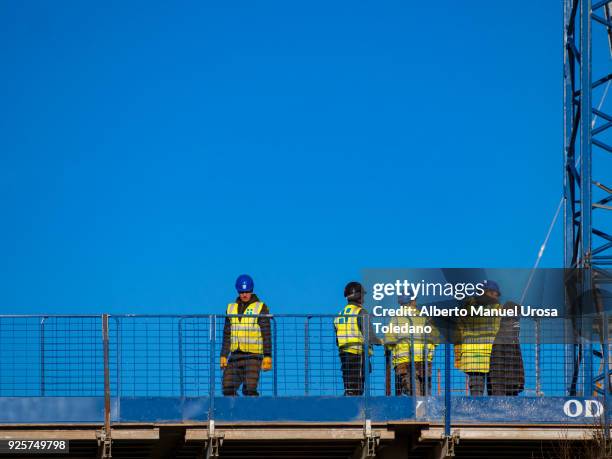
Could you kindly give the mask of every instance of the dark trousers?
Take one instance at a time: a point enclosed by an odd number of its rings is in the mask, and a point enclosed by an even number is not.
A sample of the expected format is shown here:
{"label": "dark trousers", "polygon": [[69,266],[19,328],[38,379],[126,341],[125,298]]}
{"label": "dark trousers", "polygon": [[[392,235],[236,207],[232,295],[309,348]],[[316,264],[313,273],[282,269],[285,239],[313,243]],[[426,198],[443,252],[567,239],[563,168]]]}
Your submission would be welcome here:
{"label": "dark trousers", "polygon": [[489,386],[489,394],[495,396],[517,396],[521,391],[512,386],[507,385],[504,381],[497,381],[491,377],[491,381]]}
{"label": "dark trousers", "polygon": [[261,369],[262,357],[256,354],[242,354],[238,356],[231,354],[226,369],[224,370],[222,383],[223,395],[228,396],[236,396],[239,388],[242,384],[242,393],[246,396],[258,396],[257,388]]}
{"label": "dark trousers", "polygon": [[[428,362],[427,367],[427,376],[425,373],[425,366],[424,362],[414,362],[416,394],[413,394],[412,387],[412,380],[411,375],[412,369],[411,362],[397,364],[395,368],[395,395],[411,395],[424,396],[431,393],[431,374],[432,376],[431,362]],[[427,393],[424,391],[427,384]]]}
{"label": "dark trousers", "polygon": [[492,393],[491,378],[489,377],[489,373],[473,372],[467,372],[468,379],[469,391],[471,396],[481,396],[485,395],[485,386],[490,396]]}
{"label": "dark trousers", "polygon": [[365,360],[362,354],[355,354],[344,352],[339,352],[340,357],[344,388],[344,396],[357,396],[362,395],[364,391],[365,373],[364,369],[365,365]]}

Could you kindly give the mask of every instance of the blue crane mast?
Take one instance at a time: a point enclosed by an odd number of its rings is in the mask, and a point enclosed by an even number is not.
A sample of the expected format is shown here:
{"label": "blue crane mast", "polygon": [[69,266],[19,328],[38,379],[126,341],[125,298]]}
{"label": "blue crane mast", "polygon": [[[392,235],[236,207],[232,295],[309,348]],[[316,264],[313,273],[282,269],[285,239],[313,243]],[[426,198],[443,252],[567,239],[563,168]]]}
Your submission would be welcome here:
{"label": "blue crane mast", "polygon": [[[608,323],[605,306],[611,304],[608,290],[612,277],[608,268],[612,263],[612,237],[610,233],[612,190],[604,180],[610,176],[611,166],[609,155],[612,151],[612,115],[606,110],[605,103],[612,76],[611,54],[612,46],[612,6],[609,1],[575,0],[564,0],[564,56],[563,83],[564,143],[563,147],[564,189],[564,265],[568,273],[567,294],[576,310],[574,328],[576,338],[573,355],[573,374],[568,393],[574,396],[582,358],[585,368],[590,368],[594,356],[601,359],[600,371],[585,389],[585,396],[591,396],[593,392],[600,392],[607,398],[610,393],[609,376],[610,372]],[[585,336],[585,330],[594,330],[602,350],[593,352],[590,346],[584,349],[583,345],[590,336]]]}

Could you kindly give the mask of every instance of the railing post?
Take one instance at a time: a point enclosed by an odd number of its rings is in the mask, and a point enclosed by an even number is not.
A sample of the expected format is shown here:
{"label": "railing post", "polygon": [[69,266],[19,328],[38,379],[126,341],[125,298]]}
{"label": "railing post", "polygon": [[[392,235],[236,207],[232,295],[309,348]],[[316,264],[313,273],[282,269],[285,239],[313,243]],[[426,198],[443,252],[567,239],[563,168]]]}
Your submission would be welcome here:
{"label": "railing post", "polygon": [[390,397],[391,393],[391,351],[385,347],[384,355],[385,357],[385,395]]}
{"label": "railing post", "polygon": [[[369,314],[364,314],[363,317],[364,339],[363,348],[363,355],[364,361],[362,367],[365,372],[364,377],[364,386],[363,388],[366,401],[369,394],[370,388],[370,367],[369,344],[370,339],[369,334]],[[367,415],[367,408],[366,409],[366,417]]]}
{"label": "railing post", "polygon": [[273,348],[272,352],[273,368],[272,367],[273,375],[273,396],[277,397],[278,393],[277,389],[278,371],[278,365],[279,367],[277,348],[277,325],[276,321],[274,317],[272,317],[271,320],[273,327]]}
{"label": "railing post", "polygon": [[370,377],[371,365],[369,352],[370,346],[369,344],[370,340],[370,318],[369,313],[363,315],[364,340],[362,353],[363,361],[362,359],[363,364],[361,366],[363,371],[365,371],[364,378],[363,394],[364,398],[364,435],[367,439],[370,434],[371,418],[369,399],[370,395]]}
{"label": "railing post", "polygon": [[109,317],[114,320],[116,324],[116,335],[117,339],[116,348],[116,373],[117,371],[116,379],[116,383],[117,387],[116,392],[116,416],[118,420],[120,418],[121,408],[121,371],[122,349],[121,322],[119,318],[115,317]]}
{"label": "railing post", "polygon": [[180,397],[183,398],[184,396],[184,373],[183,350],[183,345],[182,324],[183,318],[179,318],[178,323],[178,348],[179,370],[179,385]]}
{"label": "railing post", "polygon": [[305,395],[309,395],[309,350],[310,352],[309,345],[309,324],[310,316],[307,316],[304,327],[304,334],[305,338],[304,347],[304,381]]}
{"label": "railing post", "polygon": [[537,317],[535,320],[535,335],[536,340],[535,347],[535,368],[536,386],[535,388],[536,392],[536,396],[541,396],[541,369],[540,364],[541,348],[540,350],[541,342],[541,330],[540,321]]}
{"label": "railing post", "polygon": [[216,343],[216,315],[209,315],[209,321],[210,353],[209,357],[210,365],[209,372],[210,376],[209,385],[209,422],[214,420],[214,415],[215,383],[215,379],[216,367],[215,363]]}
{"label": "railing post", "polygon": [[45,349],[44,324],[47,317],[42,317],[40,323],[40,332],[39,330],[40,338],[39,346],[40,350],[40,392],[41,396],[45,396]]}
{"label": "railing post", "polygon": [[[411,383],[410,392],[409,396],[414,397],[418,396],[417,395],[416,386],[416,369],[415,364],[414,341],[414,336],[411,332],[409,335],[409,348],[410,370],[410,385]],[[412,317],[408,316],[409,326],[412,327],[413,323],[411,318]]]}
{"label": "railing post", "polygon": [[[415,354],[414,339],[414,335],[410,332],[410,344],[409,348],[410,368],[410,382],[411,386],[409,395],[411,399],[412,412],[416,418],[416,398],[418,395],[416,384],[417,379],[416,374]],[[413,323],[411,317],[408,317],[410,327],[412,327]]]}
{"label": "railing post", "polygon": [[444,433],[446,438],[450,438],[451,434],[451,373],[451,345],[449,341],[450,337],[448,333],[447,334],[445,346],[445,407],[444,414],[445,412],[444,422]]}
{"label": "railing post", "polygon": [[423,365],[423,372],[424,370],[423,378],[424,384],[423,391],[423,395],[426,396],[431,395],[429,387],[431,380],[429,376],[429,344],[424,338],[423,355],[422,359]]}
{"label": "railing post", "polygon": [[109,349],[108,314],[102,314],[102,332],[104,377],[104,427],[107,435],[110,435],[111,410],[110,387]]}
{"label": "railing post", "polygon": [[586,321],[586,327],[584,328],[586,337],[584,338],[586,341],[583,347],[584,359],[585,364],[584,371],[584,385],[583,383],[584,390],[583,397],[593,397],[593,319],[589,316]]}

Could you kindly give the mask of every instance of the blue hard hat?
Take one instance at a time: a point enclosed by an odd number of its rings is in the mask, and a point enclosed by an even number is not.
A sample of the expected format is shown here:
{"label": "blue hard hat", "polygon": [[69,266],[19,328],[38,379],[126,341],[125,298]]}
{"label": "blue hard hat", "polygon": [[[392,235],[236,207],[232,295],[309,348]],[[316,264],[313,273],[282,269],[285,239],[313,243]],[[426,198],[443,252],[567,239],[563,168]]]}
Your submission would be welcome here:
{"label": "blue hard hat", "polygon": [[498,283],[492,280],[485,280],[484,283],[484,289],[486,290],[490,290],[495,291],[499,294],[501,295],[501,291],[499,286]]}
{"label": "blue hard hat", "polygon": [[250,276],[246,274],[241,274],[236,280],[235,285],[237,292],[241,293],[248,292],[252,292],[254,289],[254,281]]}
{"label": "blue hard hat", "polygon": [[398,298],[398,304],[403,305],[410,304],[412,300],[412,297],[409,295],[399,295]]}

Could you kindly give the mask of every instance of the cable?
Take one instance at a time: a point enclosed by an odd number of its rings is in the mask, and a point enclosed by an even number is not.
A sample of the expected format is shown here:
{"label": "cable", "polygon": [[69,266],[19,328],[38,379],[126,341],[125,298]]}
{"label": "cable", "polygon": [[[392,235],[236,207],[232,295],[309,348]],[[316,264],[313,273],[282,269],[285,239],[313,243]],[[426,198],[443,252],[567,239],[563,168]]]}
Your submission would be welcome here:
{"label": "cable", "polygon": [[[563,205],[564,198],[562,195],[553,218],[548,229],[545,239],[540,248],[533,267],[532,268],[525,288],[521,296],[520,303],[522,305],[526,296],[534,275],[543,255],[553,229],[557,221],[561,209]],[[605,87],[600,101],[597,110],[600,111],[606,98],[612,80],[608,80]],[[593,118],[591,125],[591,130],[594,126],[598,118],[596,114]],[[580,162],[582,151],[576,160],[576,165]]]}
{"label": "cable", "polygon": [[528,290],[530,286],[535,272],[540,262],[545,250],[553,229],[555,225],[561,209],[563,204],[563,198],[561,198],[556,210],[555,214],[548,229],[545,239],[540,248],[534,265],[531,270],[527,283],[523,292],[521,296],[520,303],[522,305],[526,296]]}

